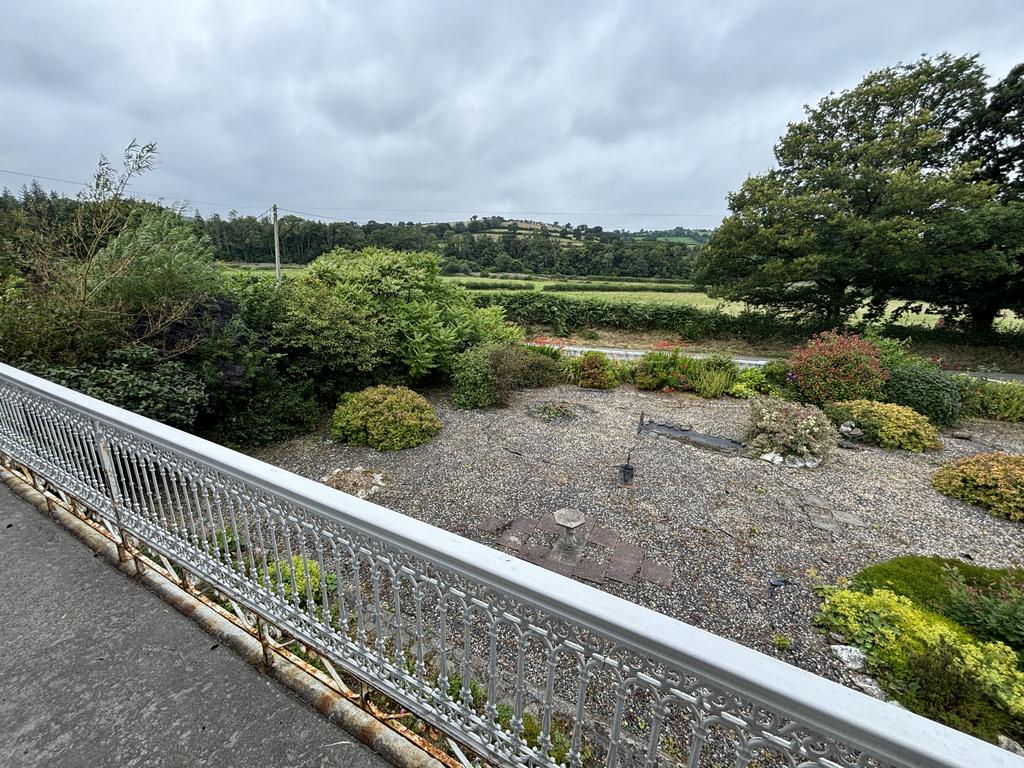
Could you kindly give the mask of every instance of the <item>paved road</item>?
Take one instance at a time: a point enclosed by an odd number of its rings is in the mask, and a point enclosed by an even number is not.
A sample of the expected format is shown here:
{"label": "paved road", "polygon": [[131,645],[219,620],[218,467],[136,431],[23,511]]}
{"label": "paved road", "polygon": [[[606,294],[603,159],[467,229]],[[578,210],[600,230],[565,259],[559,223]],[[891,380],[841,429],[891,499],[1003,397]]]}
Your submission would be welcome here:
{"label": "paved road", "polygon": [[0,765],[6,768],[49,767],[72,768],[209,766],[219,768],[388,766],[382,759],[343,730],[325,721],[274,681],[264,677],[144,587],[127,578],[60,527],[0,485]]}
{"label": "paved road", "polygon": [[[643,356],[650,349],[633,349],[593,346],[558,345],[563,352],[572,355],[578,355],[591,350],[601,352],[612,358],[620,360],[636,360]],[[1002,373],[975,371],[946,370],[947,373],[961,373],[976,377],[1000,381],[1015,381],[1024,382],[1024,374]],[[784,358],[753,357],[747,356],[733,356],[733,360],[737,363],[740,368],[758,368],[764,366],[767,362]],[[709,357],[708,353],[685,352],[688,356],[698,358]]]}

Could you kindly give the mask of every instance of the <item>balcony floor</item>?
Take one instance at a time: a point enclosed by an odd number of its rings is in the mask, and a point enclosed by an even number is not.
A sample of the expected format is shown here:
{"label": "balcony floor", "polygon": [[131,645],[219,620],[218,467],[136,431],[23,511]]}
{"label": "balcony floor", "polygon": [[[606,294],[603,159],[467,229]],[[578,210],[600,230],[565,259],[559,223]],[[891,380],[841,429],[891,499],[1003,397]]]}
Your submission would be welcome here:
{"label": "balcony floor", "polygon": [[323,719],[273,681],[261,675],[141,585],[124,576],[61,528],[0,485],[0,734],[0,765],[16,768],[59,765],[67,768],[111,766],[206,766],[250,768],[257,765],[290,766],[387,766],[386,762],[347,733]]}

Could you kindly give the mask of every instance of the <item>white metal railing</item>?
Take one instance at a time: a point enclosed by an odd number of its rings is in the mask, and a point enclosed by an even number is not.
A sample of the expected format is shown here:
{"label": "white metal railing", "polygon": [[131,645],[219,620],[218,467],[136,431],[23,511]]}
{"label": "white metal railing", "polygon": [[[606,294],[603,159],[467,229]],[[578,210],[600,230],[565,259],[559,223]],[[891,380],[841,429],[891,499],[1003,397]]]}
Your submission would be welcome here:
{"label": "white metal railing", "polygon": [[4,365],[0,363],[0,452],[90,508],[114,530],[125,533],[211,584],[237,604],[265,618],[492,763],[507,766],[689,766],[864,768],[869,766],[994,768],[1024,764],[1010,753],[694,627],[450,533]]}

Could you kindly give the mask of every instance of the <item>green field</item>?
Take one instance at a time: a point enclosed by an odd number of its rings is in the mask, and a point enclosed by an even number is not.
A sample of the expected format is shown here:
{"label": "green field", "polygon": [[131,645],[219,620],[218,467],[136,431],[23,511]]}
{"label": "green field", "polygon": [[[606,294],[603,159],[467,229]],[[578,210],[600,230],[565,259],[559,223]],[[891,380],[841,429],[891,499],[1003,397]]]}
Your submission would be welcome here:
{"label": "green field", "polygon": [[[657,292],[639,290],[629,291],[631,284],[641,288],[645,283],[621,282],[622,290],[612,291],[587,291],[581,279],[581,290],[548,292],[548,295],[582,299],[594,299],[615,302],[628,302],[666,304],[685,304],[708,310],[718,309],[729,314],[737,314],[745,308],[745,304],[738,302],[728,302],[713,298],[706,294],[689,290]],[[564,278],[545,279],[542,275],[530,280],[503,278],[473,277],[456,275],[442,278],[457,284],[466,281],[477,283],[493,283],[496,290],[501,290],[502,284],[513,283],[527,285],[540,292],[546,284],[565,282]],[[273,264],[224,264],[220,265],[226,272],[237,274],[273,274]],[[938,317],[923,312],[917,313],[904,313],[898,322],[903,325],[934,326]],[[1020,330],[1024,324],[1023,320],[1010,312],[996,321],[996,327],[1001,330]],[[282,273],[291,276],[299,274],[306,268],[301,265],[288,264],[282,266]],[[888,312],[894,311],[902,302],[892,301]],[[595,278],[593,282],[602,282],[600,278]],[[860,318],[862,312],[854,316]]]}

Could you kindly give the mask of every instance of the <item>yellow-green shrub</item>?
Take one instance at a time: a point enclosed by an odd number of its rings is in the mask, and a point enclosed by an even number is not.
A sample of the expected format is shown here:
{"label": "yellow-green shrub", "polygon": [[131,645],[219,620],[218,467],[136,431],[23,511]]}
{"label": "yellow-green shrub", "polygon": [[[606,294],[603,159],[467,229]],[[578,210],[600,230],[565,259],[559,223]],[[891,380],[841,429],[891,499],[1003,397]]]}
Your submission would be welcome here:
{"label": "yellow-green shrub", "polygon": [[852,400],[828,404],[823,409],[836,425],[851,420],[862,430],[866,440],[887,449],[903,449],[914,453],[940,447],[937,431],[926,418],[909,407],[867,400]]}
{"label": "yellow-green shrub", "polygon": [[441,423],[429,402],[419,394],[405,387],[393,387],[381,385],[368,388],[356,393],[346,393],[340,400],[332,418],[332,434],[335,439],[344,442],[367,445],[381,451],[402,449],[417,446],[430,440],[441,430]]}
{"label": "yellow-green shrub", "polygon": [[917,606],[908,598],[883,589],[875,589],[871,593],[849,590],[834,590],[827,595],[818,620],[822,625],[845,636],[848,642],[862,650],[884,687],[898,692],[913,680],[912,661],[924,654],[939,654],[945,643],[954,648],[963,673],[991,703],[1015,719],[1024,718],[1024,674],[1018,666],[1017,655],[1002,642],[982,642],[975,639],[964,627],[949,619]]}
{"label": "yellow-green shrub", "polygon": [[932,484],[940,493],[987,510],[997,515],[1017,521],[1024,521],[1024,455],[995,452],[976,454],[952,461],[942,466],[933,477]]}
{"label": "yellow-green shrub", "polygon": [[[293,587],[292,580],[294,575],[296,599],[300,606],[305,606],[307,602],[307,573],[308,575],[308,587],[315,605],[321,598],[321,573],[319,565],[316,561],[305,559],[297,555],[290,560],[284,559],[268,564],[267,575],[272,590],[277,590],[279,577],[281,581],[281,586],[285,598],[291,600],[293,593]],[[330,574],[325,586],[330,590],[334,588],[336,580],[335,575]]]}

